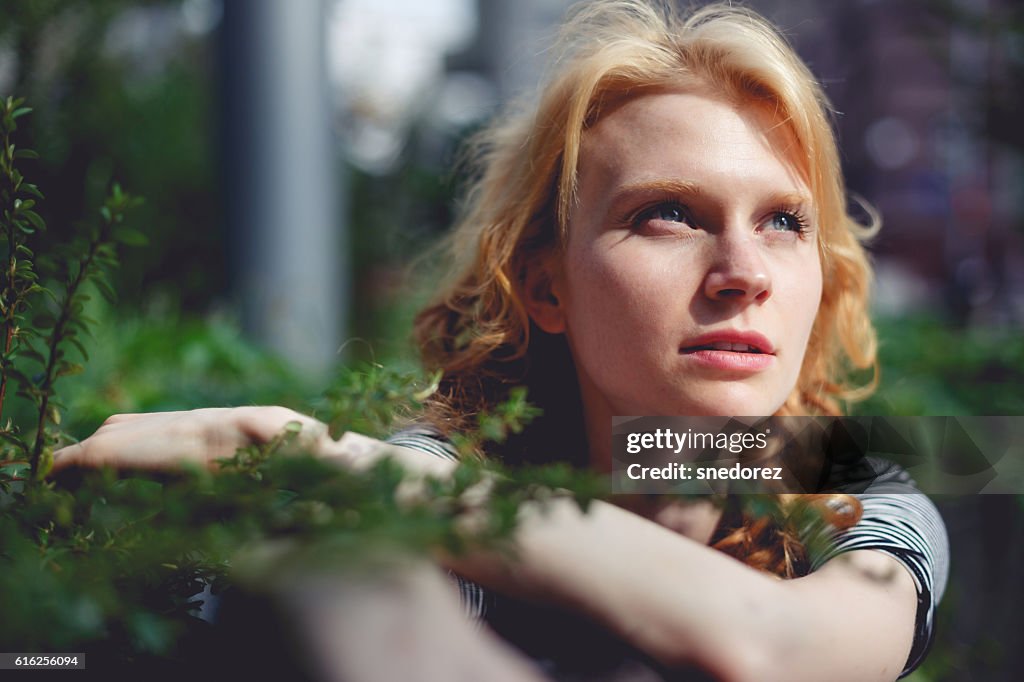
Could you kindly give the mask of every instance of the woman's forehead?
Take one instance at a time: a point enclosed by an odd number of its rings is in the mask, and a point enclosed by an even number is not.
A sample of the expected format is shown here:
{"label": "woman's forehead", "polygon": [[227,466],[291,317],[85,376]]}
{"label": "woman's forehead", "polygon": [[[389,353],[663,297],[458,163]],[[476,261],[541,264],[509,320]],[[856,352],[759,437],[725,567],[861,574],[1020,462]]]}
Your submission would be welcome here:
{"label": "woman's forehead", "polygon": [[762,103],[735,103],[706,92],[683,90],[651,93],[620,102],[586,130],[583,136],[578,166],[579,182],[594,184],[599,177],[601,184],[632,183],[672,179],[699,183],[755,183],[773,192],[807,193],[807,174],[801,162],[806,158],[787,122]]}

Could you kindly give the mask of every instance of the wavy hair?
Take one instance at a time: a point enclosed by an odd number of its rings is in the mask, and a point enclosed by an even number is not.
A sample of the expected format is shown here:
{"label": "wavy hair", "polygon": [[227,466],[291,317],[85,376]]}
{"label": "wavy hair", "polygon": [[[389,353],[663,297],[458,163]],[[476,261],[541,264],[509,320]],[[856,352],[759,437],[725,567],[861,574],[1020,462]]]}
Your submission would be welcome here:
{"label": "wavy hair", "polygon": [[[566,407],[580,402],[564,338],[547,335],[532,324],[523,304],[526,264],[558,255],[566,244],[568,217],[575,200],[581,143],[587,129],[618,101],[667,88],[709,91],[741,106],[768,106],[797,141],[789,159],[804,176],[815,202],[824,285],[820,306],[796,384],[779,414],[841,414],[841,402],[866,396],[873,389],[877,372],[875,332],[867,311],[871,270],[862,243],[878,229],[878,217],[868,206],[869,224],[861,224],[850,215],[827,98],[812,74],[782,35],[770,23],[747,9],[715,4],[684,15],[668,6],[642,0],[602,0],[576,6],[558,38],[558,57],[540,93],[503,114],[473,140],[470,152],[470,181],[460,217],[449,243],[454,266],[434,301],[417,316],[415,332],[426,367],[443,371],[440,387],[426,415],[443,432],[474,428],[473,416],[503,401],[512,385],[527,384],[532,402],[560,415],[561,432],[566,432]],[[558,441],[551,428],[542,437],[527,438],[536,459],[544,459]],[[867,385],[855,386],[846,379],[852,370],[874,370]],[[521,461],[530,447],[510,448],[503,455]]]}

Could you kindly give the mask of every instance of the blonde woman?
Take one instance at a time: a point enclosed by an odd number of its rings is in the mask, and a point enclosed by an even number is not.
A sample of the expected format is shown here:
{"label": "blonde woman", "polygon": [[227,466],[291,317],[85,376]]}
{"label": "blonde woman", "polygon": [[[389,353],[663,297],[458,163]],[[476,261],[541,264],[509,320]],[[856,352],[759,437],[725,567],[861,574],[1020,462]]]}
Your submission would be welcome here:
{"label": "blonde woman", "polygon": [[[808,69],[772,26],[746,10],[717,5],[683,16],[641,0],[615,0],[582,4],[561,33],[562,53],[536,101],[499,119],[476,141],[477,172],[452,240],[454,278],[418,317],[416,330],[427,368],[441,368],[443,379],[420,425],[394,437],[411,467],[443,471],[453,453],[446,436],[474,428],[474,415],[503,402],[512,386],[525,385],[545,415],[502,449],[479,454],[513,463],[570,459],[604,472],[610,469],[613,415],[839,414],[843,402],[866,392],[843,383],[844,370],[874,368],[876,343],[867,308],[870,270],[861,241],[876,229],[851,220],[825,96]],[[891,680],[915,668],[928,648],[933,612],[944,586],[948,553],[942,521],[929,501],[915,492],[904,473],[891,467],[865,495],[823,499],[839,534],[829,556],[808,557],[796,532],[705,503],[663,508],[651,519],[603,502],[584,515],[568,502],[543,515],[524,509],[517,560],[479,554],[449,560],[448,568],[499,595],[485,616],[553,674],[585,679],[617,668],[616,656],[662,672],[689,664],[725,680]],[[279,407],[114,417],[89,439],[58,454],[57,467],[104,464],[167,467],[182,458],[210,461],[246,443],[265,441],[298,416]],[[597,668],[587,667],[587,652],[559,660],[559,647],[576,636],[562,630],[555,645],[526,641],[550,622],[598,625],[589,642],[619,641],[623,648]],[[304,417],[314,450],[352,462],[363,458],[351,437],[334,442],[314,420]]]}

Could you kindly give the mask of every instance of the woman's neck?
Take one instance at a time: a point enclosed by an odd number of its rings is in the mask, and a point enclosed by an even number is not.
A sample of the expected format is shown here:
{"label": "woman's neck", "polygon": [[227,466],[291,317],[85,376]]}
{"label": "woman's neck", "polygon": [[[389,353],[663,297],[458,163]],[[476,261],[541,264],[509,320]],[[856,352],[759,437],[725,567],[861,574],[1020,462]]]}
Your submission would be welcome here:
{"label": "woman's neck", "polygon": [[595,405],[593,400],[588,404],[585,400],[584,409],[584,418],[589,456],[589,465],[593,471],[610,474],[612,469],[612,416],[610,408],[602,401]]}

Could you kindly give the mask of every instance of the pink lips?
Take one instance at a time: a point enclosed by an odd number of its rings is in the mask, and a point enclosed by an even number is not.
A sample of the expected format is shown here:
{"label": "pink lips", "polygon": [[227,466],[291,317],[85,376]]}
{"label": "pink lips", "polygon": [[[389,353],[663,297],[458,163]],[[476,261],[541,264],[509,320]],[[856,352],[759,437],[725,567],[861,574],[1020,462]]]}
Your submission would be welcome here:
{"label": "pink lips", "polygon": [[724,330],[719,332],[713,332],[686,341],[680,352],[697,363],[710,368],[745,373],[752,373],[766,369],[775,361],[774,348],[770,341],[760,333],[747,331]]}

